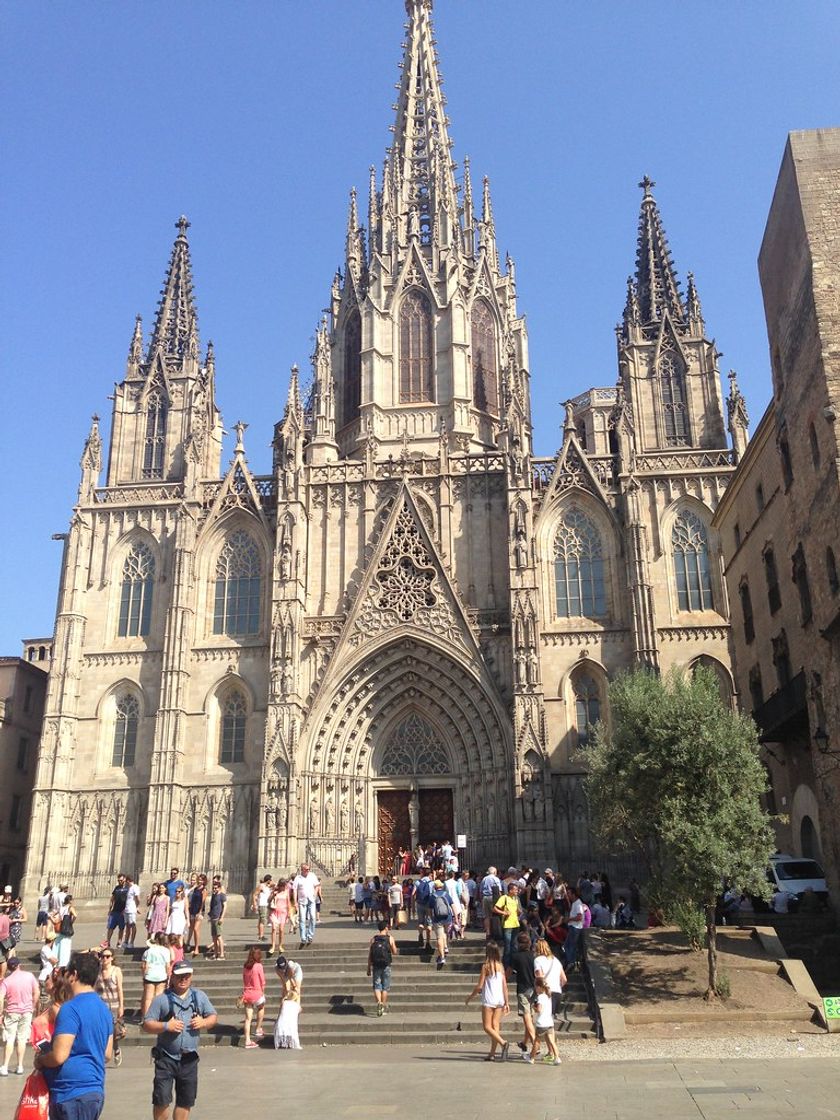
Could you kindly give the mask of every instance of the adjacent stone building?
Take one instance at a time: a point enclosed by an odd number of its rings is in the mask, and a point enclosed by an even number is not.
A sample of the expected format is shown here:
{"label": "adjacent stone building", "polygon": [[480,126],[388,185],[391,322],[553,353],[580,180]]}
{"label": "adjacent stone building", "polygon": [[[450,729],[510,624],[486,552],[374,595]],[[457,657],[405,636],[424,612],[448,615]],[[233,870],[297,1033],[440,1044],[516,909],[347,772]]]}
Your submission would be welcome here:
{"label": "adjacent stone building", "polygon": [[738,692],[744,709],[752,713],[761,731],[772,788],[769,807],[787,818],[777,825],[782,849],[824,860],[834,890],[840,885],[840,610],[840,504],[838,422],[840,415],[840,129],[791,133],[788,140],[759,257],[773,377],[773,397],[733,477],[712,523],[720,534],[733,609],[733,644]]}
{"label": "adjacent stone building", "polygon": [[[9,883],[17,890],[23,875],[26,853],[26,840],[29,829],[33,786],[36,772],[40,732],[47,686],[50,640],[44,639],[31,643],[36,651],[30,660],[28,656],[28,644],[24,643],[26,658],[0,657],[0,889]],[[43,645],[45,658],[39,660],[38,655]]]}
{"label": "adjacent stone building", "polygon": [[[527,332],[517,301],[515,263],[500,259],[488,181],[474,194],[469,161],[453,163],[431,25],[431,0],[410,0],[392,143],[380,178],[371,172],[366,224],[351,191],[343,268],[333,278],[328,317],[318,326],[308,391],[293,367],[284,415],[275,428],[272,474],[255,477],[247,461],[244,423],[237,423],[233,459],[221,470],[222,429],[212,344],[200,351],[186,219],[180,221],[151,338],[136,323],[124,378],[115,391],[105,487],[98,418],[85,443],[80,490],[67,538],[28,869],[30,886],[47,876],[72,879],[79,894],[104,892],[119,865],[149,879],[177,866],[224,872],[231,890],[245,890],[259,871],[287,868],[305,856],[327,871],[339,871],[357,854],[366,868],[389,868],[397,845],[463,833],[469,861],[559,859],[566,868],[594,858],[577,754],[605,707],[608,677],[634,663],[663,668],[708,660],[730,695],[727,603],[712,515],[732,472],[718,368],[692,277],[681,292],[649,179],[643,181],[635,267],[617,334],[618,366],[612,384],[570,397],[557,457],[533,456]],[[746,430],[735,414],[733,432],[742,446]]]}

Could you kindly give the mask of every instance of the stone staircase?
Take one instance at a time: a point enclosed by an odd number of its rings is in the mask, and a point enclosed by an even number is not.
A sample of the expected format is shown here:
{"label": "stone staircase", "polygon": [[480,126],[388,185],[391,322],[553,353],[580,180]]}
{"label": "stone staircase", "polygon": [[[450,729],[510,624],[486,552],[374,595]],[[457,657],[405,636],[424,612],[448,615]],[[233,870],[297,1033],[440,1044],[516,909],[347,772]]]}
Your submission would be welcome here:
{"label": "stone staircase", "polygon": [[[388,1014],[378,1018],[370,980],[366,975],[368,942],[376,926],[355,926],[346,909],[346,891],[335,886],[325,889],[321,923],[313,945],[298,951],[296,937],[286,934],[286,955],[300,964],[303,970],[300,1034],[303,1045],[386,1044],[430,1045],[450,1042],[482,1045],[487,1041],[480,1024],[480,1006],[476,997],[467,1008],[463,1002],[473,987],[484,956],[484,940],[481,931],[471,929],[466,940],[452,944],[446,966],[438,972],[434,954],[418,946],[415,927],[394,933],[399,952],[394,961]],[[241,991],[242,969],[248,948],[256,941],[227,944],[225,961],[197,959],[193,984],[205,990],[218,1012],[219,1022],[204,1040],[239,1045],[242,1040],[242,1012],[235,1005]],[[140,947],[117,957],[123,969],[128,1035],[123,1045],[152,1044],[152,1038],[138,1027],[141,988],[140,959],[144,950]],[[595,1036],[582,981],[576,976],[570,979],[563,1016],[556,1025],[561,1038],[591,1039]],[[262,945],[267,988],[266,1045],[272,1045],[271,1033],[279,1003],[279,990],[273,958],[265,959],[266,945]],[[521,1036],[512,992],[513,1011],[503,1022],[503,1033],[513,1041]]]}

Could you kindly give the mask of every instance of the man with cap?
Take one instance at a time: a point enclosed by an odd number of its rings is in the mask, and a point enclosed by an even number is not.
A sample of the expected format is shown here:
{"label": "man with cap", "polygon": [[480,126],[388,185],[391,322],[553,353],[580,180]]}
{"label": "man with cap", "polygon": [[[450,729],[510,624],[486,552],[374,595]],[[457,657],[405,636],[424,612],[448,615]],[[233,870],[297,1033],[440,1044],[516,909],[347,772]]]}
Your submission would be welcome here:
{"label": "man with cap", "polygon": [[199,1031],[215,1026],[218,1015],[204,992],[191,987],[194,966],[183,959],[172,967],[168,989],[153,1000],[142,1024],[144,1032],[160,1036],[152,1051],[155,1067],[152,1100],[154,1120],[168,1120],[174,1085],[175,1095],[174,1120],[186,1120],[197,1096]]}

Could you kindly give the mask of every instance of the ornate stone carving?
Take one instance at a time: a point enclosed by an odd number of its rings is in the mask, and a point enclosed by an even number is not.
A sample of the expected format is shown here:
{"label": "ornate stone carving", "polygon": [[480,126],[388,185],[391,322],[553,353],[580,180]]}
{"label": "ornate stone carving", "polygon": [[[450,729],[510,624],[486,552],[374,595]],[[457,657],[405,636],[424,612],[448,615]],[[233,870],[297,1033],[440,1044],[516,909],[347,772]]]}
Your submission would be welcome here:
{"label": "ornate stone carving", "polygon": [[417,712],[411,712],[399,725],[390,739],[383,754],[379,769],[382,774],[390,776],[433,774],[446,774],[451,772],[451,765],[448,754],[430,725]]}

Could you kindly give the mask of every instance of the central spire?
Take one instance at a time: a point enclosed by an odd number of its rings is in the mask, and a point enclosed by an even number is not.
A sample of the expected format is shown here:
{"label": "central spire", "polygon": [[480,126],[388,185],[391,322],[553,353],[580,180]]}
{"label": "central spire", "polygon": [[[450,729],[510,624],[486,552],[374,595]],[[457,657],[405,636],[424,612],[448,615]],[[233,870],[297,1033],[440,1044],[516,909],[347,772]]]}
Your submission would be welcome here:
{"label": "central spire", "polygon": [[197,358],[198,348],[197,317],[194,302],[189,245],[186,232],[190,225],[189,221],[182,215],[175,224],[179,232],[174,243],[157,313],[149,353],[149,362],[159,353],[167,363],[181,365],[185,360]]}
{"label": "central spire", "polygon": [[686,317],[678,282],[657,204],[652,194],[655,184],[646,174],[638,185],[643,191],[639,224],[636,265],[636,292],[641,323],[645,325],[660,320],[666,311],[678,322],[684,321]]}
{"label": "central spire", "polygon": [[397,215],[418,225],[421,243],[429,243],[442,206],[448,211],[450,223],[457,222],[457,191],[450,152],[452,145],[447,132],[447,119],[431,18],[432,0],[405,0],[408,19],[397,102],[393,144],[389,150],[386,174],[389,178]]}

